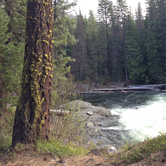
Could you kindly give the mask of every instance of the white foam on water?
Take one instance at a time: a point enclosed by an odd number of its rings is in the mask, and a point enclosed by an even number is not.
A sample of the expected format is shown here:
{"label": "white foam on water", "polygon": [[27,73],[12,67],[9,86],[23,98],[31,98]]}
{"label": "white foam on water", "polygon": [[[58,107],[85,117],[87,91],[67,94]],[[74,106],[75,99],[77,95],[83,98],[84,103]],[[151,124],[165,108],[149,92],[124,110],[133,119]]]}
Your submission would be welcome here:
{"label": "white foam on water", "polygon": [[117,115],[121,116],[120,117],[119,121],[120,123],[119,129],[130,130],[130,136],[135,140],[139,141],[143,141],[145,138],[150,137],[150,138],[159,135],[159,132],[166,132],[166,101],[164,100],[165,96],[158,96],[158,98],[156,98],[153,100],[148,102],[146,105],[140,106],[136,108],[128,108],[130,109],[119,108],[111,110],[112,114]]}

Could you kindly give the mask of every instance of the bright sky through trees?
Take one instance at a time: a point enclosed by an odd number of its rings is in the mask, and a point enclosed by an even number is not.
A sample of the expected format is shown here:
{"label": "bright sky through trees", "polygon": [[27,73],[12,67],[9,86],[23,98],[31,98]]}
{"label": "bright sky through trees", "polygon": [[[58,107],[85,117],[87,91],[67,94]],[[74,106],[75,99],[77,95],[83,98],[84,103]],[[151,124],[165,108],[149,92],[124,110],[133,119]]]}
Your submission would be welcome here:
{"label": "bright sky through trees", "polygon": [[[77,14],[79,13],[79,9],[81,9],[82,14],[88,16],[89,12],[89,10],[93,10],[95,15],[96,13],[97,15],[98,4],[98,0],[77,0],[77,6],[75,7]],[[133,13],[134,12],[135,14],[135,8],[137,8],[138,2],[140,2],[144,13],[145,7],[145,0],[126,0],[128,6],[130,6]],[[117,0],[112,0],[114,4],[115,4]],[[69,2],[75,1],[73,0],[69,0]]]}

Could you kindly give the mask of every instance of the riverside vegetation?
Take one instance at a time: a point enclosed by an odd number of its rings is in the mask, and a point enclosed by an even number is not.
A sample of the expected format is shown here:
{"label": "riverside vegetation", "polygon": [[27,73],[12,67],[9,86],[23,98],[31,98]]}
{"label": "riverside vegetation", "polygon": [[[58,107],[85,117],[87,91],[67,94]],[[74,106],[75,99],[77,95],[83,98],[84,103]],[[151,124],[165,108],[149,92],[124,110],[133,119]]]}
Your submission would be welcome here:
{"label": "riverside vegetation", "polygon": [[[108,1],[102,0],[99,5],[100,9],[98,13],[103,19],[103,10],[106,6],[108,12],[104,20],[96,21],[92,11],[88,20],[81,15],[81,11],[77,17],[71,17],[65,14],[69,8],[75,5],[75,3],[69,3],[65,0],[54,1],[53,9],[54,13],[53,20],[53,47],[51,44],[53,51],[53,75],[52,92],[52,107],[58,109],[62,109],[61,106],[70,101],[78,98],[74,94],[73,76],[70,76],[70,71],[80,81],[88,79],[93,81],[105,83],[110,80],[120,81],[125,80],[125,76],[129,75],[129,79],[135,83],[160,83],[165,82],[165,45],[165,2],[162,0],[152,0],[148,2],[147,15],[143,20],[140,3],[138,6],[136,21],[130,11],[129,13],[124,1],[118,1],[116,6]],[[0,165],[12,165],[22,153],[26,160],[26,154],[32,155],[36,161],[41,154],[42,156],[41,166],[44,158],[46,162],[48,156],[61,159],[73,155],[84,155],[97,147],[93,145],[86,149],[80,146],[83,140],[84,128],[84,124],[81,119],[74,108],[73,113],[63,117],[56,117],[56,121],[52,120],[51,133],[48,141],[39,140],[33,145],[26,145],[18,144],[13,151],[11,151],[12,135],[16,102],[20,93],[21,75],[23,57],[25,45],[24,41],[27,37],[25,32],[26,26],[26,12],[27,0],[13,0],[0,1],[0,83],[0,161]],[[128,165],[131,163],[139,161],[145,158],[149,164],[156,162],[165,163],[166,139],[165,133],[155,138],[145,140],[144,142],[133,145],[126,145],[122,151],[110,158],[107,165],[115,164]],[[160,152],[162,158],[151,156],[155,152]],[[124,73],[124,68],[128,67],[128,73]],[[111,157],[104,153],[103,156]],[[120,10],[126,14],[119,13]],[[7,107],[7,102],[11,105]],[[43,26],[47,25],[44,22]],[[33,36],[28,37],[33,38]]]}
{"label": "riverside vegetation", "polygon": [[[0,124],[1,128],[0,137],[0,148],[2,153],[1,156],[2,163],[15,162],[20,154],[31,153],[33,152],[34,157],[41,155],[44,157],[53,156],[54,158],[58,157],[63,158],[63,157],[83,155],[86,156],[92,149],[96,149],[95,145],[91,145],[87,148],[84,146],[78,146],[82,143],[84,136],[85,125],[78,113],[75,105],[71,106],[65,104],[72,100],[80,99],[80,96],[71,93],[75,86],[72,81],[71,77],[65,81],[57,83],[58,91],[55,91],[57,98],[54,99],[59,101],[58,105],[53,105],[57,103],[56,102],[52,104],[52,108],[61,109],[68,109],[72,111],[72,114],[68,114],[64,117],[51,115],[51,127],[50,140],[46,142],[46,141],[39,140],[35,145],[24,146],[19,143],[13,152],[10,152],[10,148],[12,140],[12,135],[13,123],[14,119],[15,107],[9,106],[6,111],[2,114]],[[105,157],[109,158],[109,165],[114,164],[118,165],[121,164],[129,165],[131,163],[137,162],[145,158],[149,164],[150,163],[163,160],[166,155],[166,137],[165,133],[160,133],[160,136],[150,139],[145,140],[144,142],[140,142],[136,144],[132,145],[127,144],[117,153],[109,155],[103,151],[102,155],[104,160]],[[163,152],[163,158],[151,157],[154,152]],[[64,97],[57,97],[62,96]]]}
{"label": "riverside vegetation", "polygon": [[[80,127],[78,124],[82,125],[79,118],[78,123],[75,127],[75,122],[68,126],[66,124],[66,120],[71,122],[70,120],[72,119],[70,115],[65,117],[66,119],[65,121],[61,121],[60,129],[65,131],[66,129],[70,131],[62,133],[56,132],[58,133],[51,132],[51,137],[49,141],[44,141],[40,140],[34,145],[24,145],[18,144],[14,151],[10,152],[10,148],[12,140],[12,133],[14,117],[15,107],[8,107],[6,112],[3,115],[1,120],[0,145],[1,152],[0,159],[1,164],[11,162],[11,163],[17,161],[17,158],[20,154],[31,153],[33,152],[34,157],[41,155],[45,157],[53,156],[54,158],[58,157],[61,158],[65,157],[82,155],[86,156],[91,150],[97,148],[94,146],[87,148],[81,147],[77,142],[81,143],[82,141],[81,137],[77,137],[80,129],[84,129]],[[160,135],[154,138],[148,138],[142,142],[138,142],[133,145],[126,144],[119,152],[114,154],[108,155],[108,153],[102,153],[103,161],[106,156],[110,165],[129,165],[132,163],[138,162],[142,160],[146,161],[146,163],[150,164],[158,162],[161,163],[165,163],[166,151],[166,133],[160,133]],[[59,126],[55,125],[52,131],[59,131],[58,127]],[[155,153],[163,154],[159,157],[154,155],[151,155]],[[56,120],[60,121],[60,117]],[[77,129],[77,132],[73,131]],[[72,136],[74,137],[70,137],[70,133]]]}
{"label": "riverside vegetation", "polygon": [[[10,148],[12,140],[12,135],[13,123],[14,119],[15,107],[11,106],[7,107],[7,111],[2,115],[1,120],[0,145],[1,153],[0,157],[1,161],[0,160],[1,164],[10,162],[8,163],[16,162],[19,155],[24,154],[30,153],[34,159],[38,156],[57,158],[67,158],[71,156],[75,156],[82,155],[86,157],[91,150],[98,148],[93,145],[87,146],[79,146],[83,144],[83,139],[85,136],[85,125],[78,113],[75,105],[69,107],[69,105],[65,105],[65,97],[67,103],[72,99],[77,99],[81,98],[75,94],[71,97],[71,92],[75,86],[72,82],[71,78],[66,80],[66,91],[64,91],[64,84],[58,84],[59,90],[56,96],[66,95],[62,98],[59,98],[59,105],[52,105],[52,108],[60,109],[61,108],[72,110],[74,112],[71,114],[69,114],[64,117],[51,115],[51,130],[50,137],[49,141],[44,141],[40,140],[34,145],[26,145],[24,146],[20,144],[16,146],[15,150],[10,152]],[[158,137],[150,139],[146,139],[145,141],[136,143],[133,145],[126,143],[124,147],[116,154],[116,153],[108,155],[107,151],[102,151],[103,161],[105,160],[105,156],[108,159],[109,165],[129,165],[132,163],[138,162],[145,159],[147,163],[151,164],[154,162],[158,162],[162,163],[166,156],[166,137],[165,133],[161,133]],[[160,158],[152,155],[154,153],[160,153],[163,155]],[[76,115],[73,122],[73,117],[74,113]],[[83,160],[87,160],[86,158]]]}

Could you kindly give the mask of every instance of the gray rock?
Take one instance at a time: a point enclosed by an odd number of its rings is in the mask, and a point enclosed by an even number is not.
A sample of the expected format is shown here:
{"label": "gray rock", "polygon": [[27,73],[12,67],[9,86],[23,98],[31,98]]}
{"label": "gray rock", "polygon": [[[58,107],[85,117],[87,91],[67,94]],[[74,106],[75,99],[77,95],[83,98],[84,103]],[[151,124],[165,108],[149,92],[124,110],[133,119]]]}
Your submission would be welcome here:
{"label": "gray rock", "polygon": [[113,153],[117,153],[117,150],[114,146],[108,145],[106,147],[108,151],[109,154]]}
{"label": "gray rock", "polygon": [[98,110],[96,110],[97,114],[100,114],[98,115],[109,117],[111,114],[110,110],[108,109],[103,108],[105,109],[102,108],[98,108]]}
{"label": "gray rock", "polygon": [[92,116],[93,114],[93,112],[88,112],[85,114]]}
{"label": "gray rock", "polygon": [[72,111],[73,110],[79,111],[83,114],[86,114],[87,112],[91,112],[91,113],[99,115],[108,117],[108,116],[112,115],[111,114],[110,110],[105,108],[99,107],[94,106],[87,102],[86,102],[79,100],[75,100],[77,101],[73,101],[64,105],[63,107],[64,109]]}
{"label": "gray rock", "polygon": [[85,125],[89,128],[93,128],[94,126],[95,125],[91,122],[87,122],[87,125]]}
{"label": "gray rock", "polygon": [[101,136],[99,140],[100,140],[101,144],[100,147],[101,147],[105,146],[103,145],[114,144],[114,141],[108,138],[109,137]]}
{"label": "gray rock", "polygon": [[88,133],[91,137],[95,137],[99,135],[100,133],[100,128],[97,126],[94,127],[87,131],[87,135]]}
{"label": "gray rock", "polygon": [[111,145],[105,145],[101,150],[102,152],[108,154],[109,155],[113,153],[117,153],[117,151],[115,147]]}
{"label": "gray rock", "polygon": [[[87,102],[76,100],[77,101],[73,101],[63,106],[64,107],[66,107],[65,110],[69,110],[72,112],[69,112],[75,114],[75,112],[73,110],[77,111],[78,114],[80,114],[81,118],[82,121],[85,122],[85,146],[91,145],[92,144],[96,146],[96,148],[104,148],[106,149],[105,145],[111,145],[116,146],[116,145],[120,146],[124,145],[126,141],[125,141],[124,137],[129,138],[129,136],[126,131],[110,130],[109,127],[116,126],[118,125],[118,119],[121,118],[117,115],[111,115],[111,114],[110,110],[105,108],[93,106],[93,105]],[[107,151],[108,153],[112,153],[113,149],[112,151],[111,147],[107,147]]]}
{"label": "gray rock", "polygon": [[118,124],[118,120],[114,119],[116,118],[109,118],[111,117],[108,118],[105,120],[101,122],[98,122],[100,126],[105,127],[117,126]]}
{"label": "gray rock", "polygon": [[101,149],[92,149],[88,154],[92,153],[93,154],[97,156],[101,156],[102,154],[100,150]]}
{"label": "gray rock", "polygon": [[101,126],[102,126],[102,122],[97,122],[96,125]]}
{"label": "gray rock", "polygon": [[83,109],[86,109],[91,106],[91,103],[85,102],[81,100],[76,100],[74,101],[73,101],[61,106],[63,108],[66,110],[73,111],[79,111]]}
{"label": "gray rock", "polygon": [[93,113],[93,115],[88,117],[90,118],[87,120],[91,121],[96,122],[96,123],[102,121],[102,117],[103,116],[99,115]]}

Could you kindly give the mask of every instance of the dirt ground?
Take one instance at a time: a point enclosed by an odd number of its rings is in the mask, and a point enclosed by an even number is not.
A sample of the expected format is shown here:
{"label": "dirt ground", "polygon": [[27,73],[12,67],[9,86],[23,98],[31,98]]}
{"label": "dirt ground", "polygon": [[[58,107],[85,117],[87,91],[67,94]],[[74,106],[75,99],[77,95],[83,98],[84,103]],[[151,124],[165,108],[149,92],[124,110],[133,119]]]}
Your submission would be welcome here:
{"label": "dirt ground", "polygon": [[136,163],[128,164],[123,162],[123,161],[119,164],[113,164],[113,162],[117,157],[108,158],[94,155],[93,154],[89,154],[84,156],[72,156],[65,158],[60,158],[48,155],[46,156],[40,155],[33,151],[25,151],[20,154],[18,153],[14,153],[14,155],[10,156],[11,155],[6,155],[6,156],[1,154],[0,157],[0,166],[116,166],[114,165],[123,166],[166,166],[166,158],[165,156],[166,152],[158,152],[151,154],[151,156],[144,159]]}
{"label": "dirt ground", "polygon": [[2,157],[0,159],[0,166],[38,166],[94,166],[92,165],[98,166],[102,165],[107,166],[109,165],[109,161],[108,158],[106,158],[99,156],[87,155],[89,156],[73,156],[65,158],[57,158],[53,156],[45,156],[39,155],[36,153],[28,153],[30,152],[22,154],[17,154],[17,156],[12,158],[13,159],[7,158],[9,159]]}

